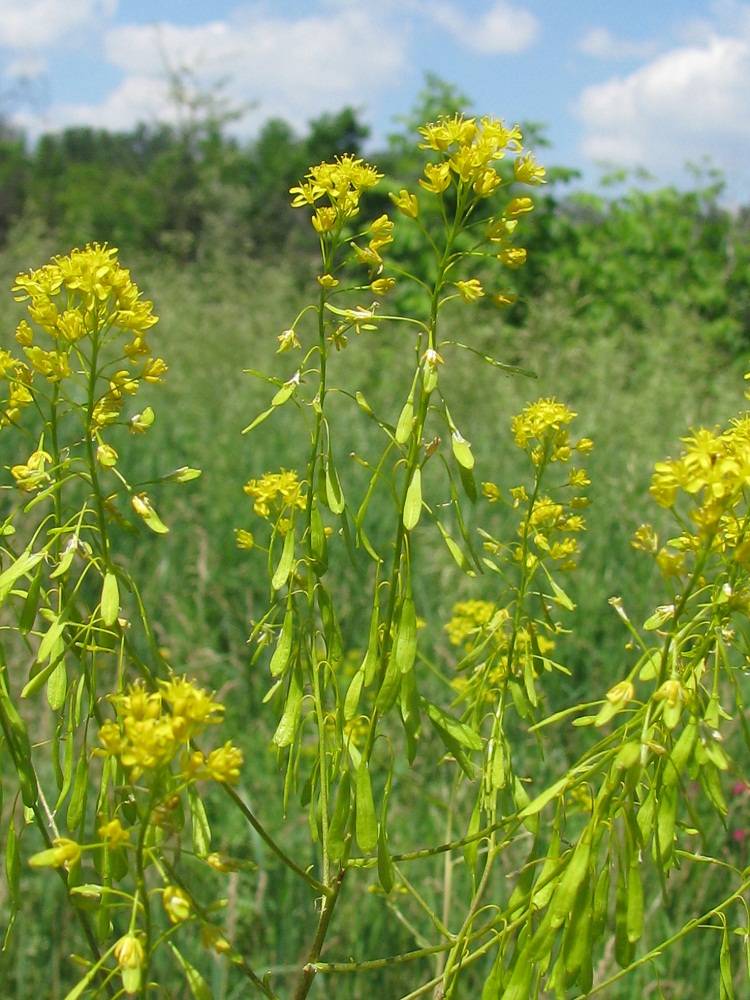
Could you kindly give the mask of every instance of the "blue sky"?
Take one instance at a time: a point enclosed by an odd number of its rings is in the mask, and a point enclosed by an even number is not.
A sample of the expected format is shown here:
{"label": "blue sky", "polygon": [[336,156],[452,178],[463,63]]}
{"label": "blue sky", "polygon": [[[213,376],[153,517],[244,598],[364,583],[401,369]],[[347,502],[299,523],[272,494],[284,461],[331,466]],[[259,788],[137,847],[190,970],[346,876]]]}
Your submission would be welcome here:
{"label": "blue sky", "polygon": [[394,117],[412,109],[427,70],[455,85],[472,100],[471,112],[544,123],[553,149],[542,152],[543,161],[581,168],[589,187],[595,187],[603,163],[646,168],[663,183],[689,184],[685,163],[709,160],[726,174],[729,202],[750,204],[750,3],[737,0],[279,0],[263,2],[175,0],[0,0],[0,111],[33,136],[74,124],[127,130],[140,121],[174,120],[175,111],[167,93],[165,68],[185,67],[205,88],[224,78],[226,94],[239,104],[255,104],[235,128],[247,139],[271,116],[283,117],[302,133],[311,118],[353,104],[372,130],[374,148],[393,128]]}

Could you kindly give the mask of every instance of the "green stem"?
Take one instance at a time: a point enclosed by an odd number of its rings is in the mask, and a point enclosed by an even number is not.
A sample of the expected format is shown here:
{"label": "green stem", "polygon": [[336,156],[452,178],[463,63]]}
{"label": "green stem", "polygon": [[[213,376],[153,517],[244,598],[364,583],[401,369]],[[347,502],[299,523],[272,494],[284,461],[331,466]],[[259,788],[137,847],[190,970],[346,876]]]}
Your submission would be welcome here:
{"label": "green stem", "polygon": [[224,792],[235,804],[246,819],[273,853],[278,857],[280,861],[309,885],[317,892],[327,897],[333,893],[331,887],[319,881],[298,866],[272,838],[239,795],[230,785],[223,782],[220,786]]}
{"label": "green stem", "polygon": [[318,969],[318,962],[340,892],[346,870],[342,868],[337,874],[330,888],[330,893],[323,901],[322,908],[314,941],[306,963],[302,970],[298,984],[293,996],[293,1000],[304,1000],[308,995]]}

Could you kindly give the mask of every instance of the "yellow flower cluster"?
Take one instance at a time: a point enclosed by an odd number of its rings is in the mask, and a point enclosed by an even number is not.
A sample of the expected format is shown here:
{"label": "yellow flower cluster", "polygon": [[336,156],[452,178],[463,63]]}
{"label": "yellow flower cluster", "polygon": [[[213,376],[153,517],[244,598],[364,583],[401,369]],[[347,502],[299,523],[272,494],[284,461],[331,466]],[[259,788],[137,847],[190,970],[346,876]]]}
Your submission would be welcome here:
{"label": "yellow flower cluster", "polygon": [[71,357],[82,354],[82,343],[87,338],[93,338],[99,345],[126,331],[130,336],[121,351],[133,365],[140,365],[140,372],[118,371],[110,379],[108,388],[95,403],[92,416],[94,432],[117,420],[125,396],[135,394],[142,382],[159,382],[168,368],[161,359],[151,357],[145,334],[157,321],[151,302],[142,300],[128,270],[119,265],[116,249],[94,243],[64,256],[57,256],[40,268],[18,276],[13,289],[17,302],[28,302],[28,312],[32,321],[52,342],[51,346],[36,345],[34,329],[25,319],[16,328],[16,338],[28,360],[16,360],[8,351],[0,351],[0,377],[9,381],[9,398],[0,415],[0,425],[17,422],[20,410],[34,400],[31,388],[35,375],[43,376],[48,382],[57,383],[72,376]]}
{"label": "yellow flower cluster", "polygon": [[[494,164],[505,157],[508,152],[518,154],[522,152],[522,133],[517,125],[507,128],[502,120],[486,116],[478,120],[457,114],[452,117],[440,119],[436,124],[428,124],[418,130],[425,139],[422,148],[431,149],[441,154],[441,162],[428,164],[425,168],[426,179],[420,179],[420,185],[430,193],[441,194],[453,183],[470,186],[477,197],[483,199],[492,195],[503,181]],[[515,157],[514,178],[521,183],[535,184],[544,183],[545,169],[537,164],[532,154]]]}
{"label": "yellow flower cluster", "polygon": [[[532,531],[532,539],[536,547],[545,558],[559,562],[561,571],[575,569],[575,558],[579,553],[578,542],[572,536],[585,530],[584,518],[579,513],[570,513],[563,503],[556,502],[547,497],[537,497],[529,513],[527,522]],[[522,535],[526,530],[525,525],[520,525],[517,532]]]}
{"label": "yellow flower cluster", "polygon": [[263,518],[269,518],[272,512],[278,514],[289,512],[294,508],[304,509],[306,504],[306,496],[302,491],[304,484],[299,482],[295,471],[287,471],[282,468],[279,473],[266,473],[261,478],[248,480],[242,490],[254,500],[254,510],[257,515]]}
{"label": "yellow flower cluster", "polygon": [[743,565],[750,565],[750,541],[747,537],[746,491],[750,483],[750,413],[732,420],[723,432],[700,429],[683,440],[686,447],[678,458],[656,463],[650,491],[659,505],[665,508],[675,508],[682,493],[693,505],[688,515],[695,526],[694,534],[687,530],[665,548],[659,549],[657,536],[649,525],[641,525],[634,539],[633,546],[655,556],[664,576],[678,576],[686,570],[685,551],[697,549],[708,543],[716,550],[734,550],[734,558]]}
{"label": "yellow flower cluster", "polygon": [[33,452],[24,464],[19,464],[11,467],[11,473],[19,489],[24,492],[33,492],[45,486],[50,480],[49,474],[46,470],[46,464],[52,462],[52,455],[41,449]]}
{"label": "yellow flower cluster", "polygon": [[577,414],[553,398],[544,398],[526,406],[523,411],[512,419],[511,428],[516,444],[525,451],[532,444],[531,456],[533,463],[538,466],[544,461],[556,461],[567,462],[570,458],[573,450],[585,454],[589,452],[593,446],[589,438],[582,438],[576,444],[571,443],[569,433],[564,426],[572,421]]}
{"label": "yellow flower cluster", "polygon": [[[454,604],[452,619],[444,627],[452,644],[458,646],[466,643],[491,621],[496,611],[496,605],[492,602],[484,600],[473,599]],[[500,623],[508,619],[508,613],[504,609],[498,612]]]}
{"label": "yellow flower cluster", "polygon": [[292,207],[316,206],[321,200],[328,203],[315,208],[311,223],[320,236],[338,229],[358,214],[361,194],[376,185],[383,175],[361,159],[348,153],[330,163],[324,162],[310,169],[303,183],[290,189],[290,194],[294,195]]}
{"label": "yellow flower cluster", "polygon": [[[129,686],[126,693],[113,698],[117,718],[104,723],[100,730],[100,740],[108,755],[117,756],[133,780],[169,764],[180,751],[187,751],[187,744],[208,726],[220,723],[225,707],[213,701],[213,696],[183,677],[172,676],[166,681],[161,681],[157,691],[148,691],[141,682]],[[183,769],[188,779],[212,778],[221,782],[235,782],[238,778],[243,755],[228,742],[223,748],[213,751],[206,760],[200,750],[187,755]]]}

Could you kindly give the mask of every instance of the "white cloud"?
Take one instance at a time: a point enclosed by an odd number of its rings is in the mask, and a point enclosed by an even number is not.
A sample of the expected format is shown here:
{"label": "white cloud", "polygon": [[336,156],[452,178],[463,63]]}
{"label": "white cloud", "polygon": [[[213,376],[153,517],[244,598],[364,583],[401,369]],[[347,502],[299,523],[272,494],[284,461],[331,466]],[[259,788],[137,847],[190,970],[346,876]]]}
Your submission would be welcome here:
{"label": "white cloud", "polygon": [[587,31],[578,44],[579,50],[585,54],[601,60],[642,59],[652,57],[657,49],[652,41],[634,42],[616,38],[606,27],[594,27]]}
{"label": "white cloud", "polygon": [[75,29],[102,16],[108,17],[113,15],[117,8],[117,0],[0,0],[0,48],[21,51],[39,51],[57,44]]}
{"label": "white cloud", "polygon": [[186,68],[197,83],[208,91],[219,78],[227,81],[224,94],[238,104],[257,103],[256,123],[278,115],[299,128],[324,111],[338,111],[343,105],[367,106],[386,89],[397,86],[406,64],[408,33],[398,33],[369,5],[338,4],[321,16],[309,15],[292,21],[265,12],[263,7],[248,8],[243,18],[230,22],[217,20],[194,27],[182,27],[167,23],[155,27],[128,25],[111,29],[105,35],[105,52],[110,63],[127,74],[121,85],[100,105],[61,105],[50,110],[56,128],[71,124],[103,125],[111,129],[127,129],[144,120],[174,120],[175,108],[170,106],[166,78],[168,69]]}
{"label": "white cloud", "polygon": [[455,4],[427,2],[423,9],[425,14],[446,30],[463,46],[473,51],[485,54],[516,53],[527,49],[536,38],[539,26],[537,20],[531,13],[513,6],[505,0],[498,0],[484,15],[478,18],[465,15]]}
{"label": "white cloud", "polygon": [[586,89],[580,97],[577,110],[587,132],[582,149],[590,159],[612,161],[625,165],[644,165],[660,177],[677,175],[687,161],[696,161],[707,153],[716,165],[730,174],[750,158],[750,40],[742,37],[721,37],[713,33],[699,44],[681,47],[659,56],[627,76],[617,77]]}

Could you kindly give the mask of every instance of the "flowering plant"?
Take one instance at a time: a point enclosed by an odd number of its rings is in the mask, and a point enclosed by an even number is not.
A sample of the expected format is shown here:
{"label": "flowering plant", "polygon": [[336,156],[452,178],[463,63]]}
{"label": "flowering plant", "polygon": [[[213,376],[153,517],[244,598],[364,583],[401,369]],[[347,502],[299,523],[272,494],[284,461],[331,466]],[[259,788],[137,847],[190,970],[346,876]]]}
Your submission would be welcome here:
{"label": "flowering plant", "polygon": [[[310,841],[296,860],[279,830],[237,790],[244,757],[233,741],[204,751],[203,738],[226,714],[211,692],[169,668],[135,580],[116,552],[116,529],[132,527],[121,501],[155,534],[167,532],[148,492],[123,474],[118,449],[155,420],[150,405],[129,416],[130,398],[167,372],[145,341],[156,319],[110,248],[93,245],[18,278],[15,290],[46,339],[42,348],[28,319],[16,331],[26,359],[0,354],[7,391],[3,425],[24,434],[25,409],[36,409],[44,428],[27,459],[9,470],[20,500],[4,523],[0,593],[14,622],[5,629],[32,657],[28,678],[4,665],[0,677],[0,722],[28,823],[44,844],[29,860],[62,876],[90,953],[84,975],[66,996],[159,995],[154,956],[172,953],[194,998],[212,997],[198,952],[220,955],[254,996],[305,1000],[319,977],[361,976],[390,964],[405,968],[403,1000],[481,995],[482,1000],[596,995],[698,926],[718,930],[721,996],[733,991],[730,913],[746,905],[747,872],[730,866],[731,888],[667,940],[647,939],[647,878],[663,884],[674,869],[713,862],[695,842],[706,810],[725,818],[724,776],[743,777],[722,741],[733,712],[744,719],[738,670],[748,663],[750,437],[744,417],[722,432],[694,432],[681,458],[657,465],[651,493],[677,519],[680,535],[661,544],[655,527],[641,525],[633,541],[659,568],[668,597],[642,625],[631,621],[622,598],[612,602],[627,632],[633,662],[627,676],[586,703],[549,711],[544,682],[564,665],[566,616],[575,608],[565,582],[579,560],[589,480],[582,464],[593,443],[572,431],[576,413],[554,398],[531,403],[513,419],[510,435],[526,461],[523,482],[476,481],[476,453],[454,419],[462,404],[449,373],[459,352],[507,374],[530,374],[479,351],[468,331],[461,341],[444,332],[447,311],[514,301],[504,277],[526,260],[514,237],[534,200],[522,191],[545,180],[518,127],[456,115],[419,130],[431,157],[416,191],[389,192],[397,216],[366,217],[366,195],[384,180],[375,168],[350,155],[313,167],[292,193],[295,207],[309,212],[321,252],[317,296],[278,337],[280,356],[298,358],[288,379],[254,373],[272,388],[268,404],[244,429],[251,436],[284,409],[298,413],[307,456],[301,469],[256,470],[243,489],[250,502],[236,544],[268,574],[268,604],[250,634],[252,668],[269,676],[265,707],[280,768],[279,797],[287,823],[305,813]],[[203,790],[207,781],[305,889],[310,946],[295,968],[267,972],[237,946],[214,901],[201,903],[201,874],[252,872],[253,864],[214,851]],[[375,408],[351,382],[346,349],[352,337],[398,340],[414,361],[404,397]],[[414,941],[395,955],[337,955],[329,939],[349,904],[391,912]],[[406,764],[439,768],[447,793],[445,837],[437,844],[413,844],[393,804],[410,796]],[[417,586],[419,562],[433,546],[442,546],[472,596],[457,602],[446,628],[450,649],[421,633],[428,600]],[[44,690],[53,720],[53,791],[18,705]],[[435,254],[430,283],[389,258],[395,226],[416,226]],[[371,607],[368,635],[351,637],[335,569],[351,560]],[[571,722],[591,735],[556,774],[520,737],[569,731]],[[341,454],[342,419],[375,423],[384,446],[379,454]],[[11,897],[17,909],[20,859],[15,809],[6,834]],[[412,284],[425,301],[419,316],[388,309],[403,284]],[[185,467],[160,479],[184,483],[199,473]],[[496,528],[499,506],[514,522],[510,535]],[[424,870],[440,889],[424,889]]]}

